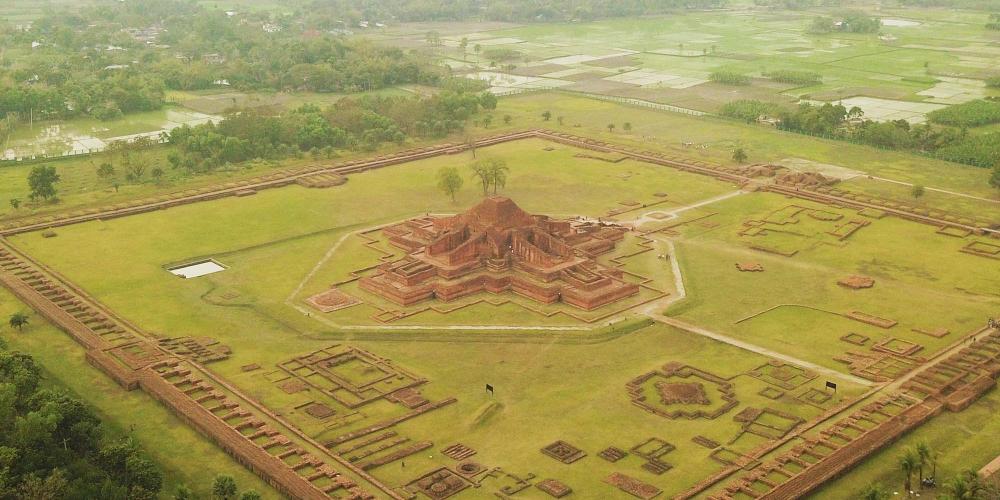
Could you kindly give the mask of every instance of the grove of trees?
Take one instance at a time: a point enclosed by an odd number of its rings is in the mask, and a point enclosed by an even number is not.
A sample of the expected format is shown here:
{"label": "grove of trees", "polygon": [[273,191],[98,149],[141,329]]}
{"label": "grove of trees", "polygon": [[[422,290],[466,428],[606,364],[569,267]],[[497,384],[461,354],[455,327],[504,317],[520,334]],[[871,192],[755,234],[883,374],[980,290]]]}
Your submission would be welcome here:
{"label": "grove of trees", "polygon": [[65,499],[114,498],[133,500],[150,500],[156,498],[163,486],[163,476],[157,465],[151,461],[135,442],[128,438],[113,438],[108,435],[101,421],[86,404],[65,392],[42,387],[42,371],[30,355],[9,351],[0,341],[0,430],[0,498]]}
{"label": "grove of trees", "polygon": [[395,97],[368,96],[342,99],[325,109],[312,105],[304,105],[288,113],[272,114],[257,110],[245,110],[231,114],[217,125],[210,123],[193,127],[179,127],[170,132],[170,142],[179,146],[179,151],[167,156],[171,167],[197,173],[212,171],[223,166],[254,159],[276,160],[309,151],[318,156],[333,157],[338,149],[372,151],[384,143],[402,144],[409,137],[441,137],[464,128],[467,120],[481,110],[496,108],[496,97],[490,93],[445,90],[435,96],[423,98],[405,96]]}
{"label": "grove of trees", "polygon": [[863,118],[863,112],[857,108],[848,109],[842,105],[827,103],[820,105],[805,103],[791,109],[758,100],[739,100],[728,103],[722,107],[721,114],[750,123],[765,115],[777,118],[779,129],[860,143],[888,149],[907,150],[930,155],[945,160],[982,167],[990,167],[1000,160],[1000,132],[969,134],[965,128],[948,127],[926,124],[912,125],[904,120],[880,122]]}

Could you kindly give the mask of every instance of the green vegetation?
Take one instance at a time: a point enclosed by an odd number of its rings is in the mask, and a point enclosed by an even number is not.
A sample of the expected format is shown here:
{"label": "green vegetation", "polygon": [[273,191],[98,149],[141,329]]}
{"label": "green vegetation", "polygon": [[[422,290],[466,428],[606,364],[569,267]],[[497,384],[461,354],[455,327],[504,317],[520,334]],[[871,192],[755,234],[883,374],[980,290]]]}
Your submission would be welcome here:
{"label": "green vegetation", "polygon": [[750,84],[750,79],[748,75],[733,71],[720,70],[712,72],[709,76],[710,80],[716,82],[729,85],[737,85],[741,86]]}
{"label": "green vegetation", "polygon": [[994,13],[990,15],[989,22],[985,26],[988,30],[1000,31],[1000,13]]}
{"label": "green vegetation", "polygon": [[145,500],[155,498],[162,488],[163,480],[162,473],[137,445],[129,439],[111,439],[106,437],[104,426],[88,405],[63,391],[47,389],[41,386],[42,370],[28,354],[8,351],[5,345],[0,345],[0,425],[5,431],[0,434],[0,498],[126,498],[130,500]]}
{"label": "green vegetation", "polygon": [[744,99],[730,102],[725,104],[720,111],[720,115],[742,120],[749,124],[755,122],[762,116],[766,116],[775,112],[778,108],[773,104],[756,100]]}
{"label": "green vegetation", "polygon": [[60,177],[55,168],[49,165],[36,165],[30,172],[27,179],[30,190],[30,198],[33,200],[41,199],[46,201],[55,198],[57,194],[56,185],[59,181]]}
{"label": "green vegetation", "polygon": [[838,31],[853,33],[875,33],[879,31],[882,25],[880,20],[876,17],[872,17],[862,11],[854,10],[850,10],[841,13],[834,17],[827,17],[823,16],[814,18],[809,30],[811,33],[822,34]]}
{"label": "green vegetation", "polygon": [[386,142],[402,145],[410,134],[422,137],[441,137],[464,128],[466,120],[482,109],[494,109],[497,103],[493,94],[445,91],[433,97],[370,97],[341,100],[325,110],[312,105],[305,105],[285,115],[267,115],[250,110],[230,115],[219,124],[209,123],[193,127],[179,127],[170,132],[170,141],[180,147],[181,153],[167,156],[171,166],[193,172],[206,172],[228,164],[233,164],[255,159],[278,160],[310,150],[317,156],[333,157],[337,149],[373,151]]}
{"label": "green vegetation", "polygon": [[438,182],[438,186],[445,194],[451,198],[453,202],[456,201],[456,195],[463,185],[464,181],[457,168],[453,167],[443,167],[437,172]]}
{"label": "green vegetation", "polygon": [[822,83],[822,77],[820,74],[808,71],[784,70],[779,70],[763,74],[767,77],[778,82],[799,85],[803,86],[818,85]]}
{"label": "green vegetation", "polygon": [[23,331],[23,328],[28,325],[29,321],[28,315],[22,312],[14,312],[10,317],[8,323],[9,326],[18,330],[19,331]]}
{"label": "green vegetation", "polygon": [[913,151],[931,155],[945,160],[982,167],[990,166],[1000,159],[1000,144],[997,140],[997,133],[972,135],[951,127],[935,127],[929,124],[912,125],[904,120],[881,122],[864,119],[862,109],[854,107],[849,110],[842,105],[827,103],[819,106],[804,103],[793,109],[780,108],[772,104],[756,100],[741,100],[728,103],[721,111],[721,115],[751,123],[761,116],[776,116],[778,129],[865,144],[883,148]]}
{"label": "green vegetation", "polygon": [[389,3],[376,0],[315,0],[308,2],[319,20],[326,19],[326,26],[339,26],[338,22],[347,19],[348,25],[355,26],[361,21],[373,19],[411,21],[453,21],[471,19],[512,22],[531,22],[535,23],[670,13],[680,9],[700,9],[724,7],[728,0],[656,0],[652,1],[634,0],[621,0],[610,2],[595,0],[572,1],[560,0],[487,0],[480,2],[464,2],[428,3],[417,0],[407,0]]}
{"label": "green vegetation", "polygon": [[330,35],[309,36],[301,26],[271,24],[268,18],[253,14],[237,18],[187,2],[172,0],[140,0],[79,9],[79,13],[51,12],[35,22],[30,31],[0,31],[0,42],[5,47],[27,47],[26,51],[18,51],[13,65],[0,72],[0,118],[13,117],[18,121],[89,116],[107,120],[129,113],[160,109],[167,89],[195,90],[228,86],[239,89],[290,89],[320,92],[350,92],[383,88],[403,83],[436,84],[443,72],[420,58],[400,50]]}
{"label": "green vegetation", "polygon": [[1000,123],[1000,102],[979,99],[933,111],[927,115],[931,122],[958,127],[974,127],[996,123]]}

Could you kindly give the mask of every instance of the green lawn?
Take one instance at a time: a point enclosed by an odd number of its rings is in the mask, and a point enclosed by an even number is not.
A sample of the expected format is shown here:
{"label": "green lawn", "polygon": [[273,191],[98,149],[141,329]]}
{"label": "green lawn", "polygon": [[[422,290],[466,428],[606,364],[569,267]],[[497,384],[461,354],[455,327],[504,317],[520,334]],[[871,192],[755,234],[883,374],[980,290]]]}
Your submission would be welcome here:
{"label": "green lawn", "polygon": [[[277,388],[276,363],[337,342],[369,349],[430,380],[423,393],[433,401],[455,395],[459,402],[396,427],[403,437],[434,442],[436,448],[459,441],[480,450],[476,460],[514,472],[558,477],[580,491],[607,491],[600,479],[613,470],[625,470],[670,492],[679,492],[722,467],[690,439],[701,434],[743,453],[765,443],[764,438],[740,432],[732,417],[742,406],[769,407],[810,419],[843,399],[859,395],[863,388],[844,380],[836,398],[817,408],[793,398],[810,388],[822,387],[819,377],[773,401],[758,394],[767,384],[744,373],[767,362],[767,358],[662,326],[574,335],[560,332],[404,331],[358,333],[337,331],[290,308],[284,301],[342,233],[427,212],[450,212],[473,203],[481,195],[468,185],[455,205],[435,188],[433,174],[439,166],[469,162],[471,157],[461,154],[353,175],[345,186],[316,191],[295,186],[265,191],[252,197],[224,199],[114,220],[86,223],[58,229],[56,238],[43,239],[34,233],[14,237],[12,242],[59,271],[125,317],[160,335],[212,336],[233,348],[233,357],[210,367],[321,441],[399,413],[397,406],[381,402],[364,407],[362,419],[327,427],[295,408],[310,400],[322,400],[342,412],[348,412],[313,390],[290,395]],[[574,157],[575,150],[533,139],[477,150],[478,157],[504,157],[512,168],[505,193],[533,213],[600,216],[624,198],[646,200],[656,191],[668,192],[668,209],[734,190],[729,184],[664,168],[627,162],[616,164]],[[625,383],[672,360],[733,379],[739,406],[715,420],[669,420],[647,413],[629,403]],[[609,445],[627,449],[651,437],[660,437],[678,448],[663,459],[675,468],[660,477],[643,470],[637,457],[613,466],[593,455]],[[376,476],[393,484],[404,484],[418,471],[450,463],[432,452],[406,460],[406,470],[396,464],[376,469]],[[200,279],[180,280],[165,272],[166,265],[211,256],[230,268]],[[590,454],[581,465],[564,466],[537,451],[558,438],[567,440]],[[517,324],[516,309],[480,309],[489,324]],[[493,401],[481,392],[485,382],[499,388]],[[265,369],[245,374],[239,366],[257,362]],[[495,491],[500,485],[487,482],[485,491]]]}

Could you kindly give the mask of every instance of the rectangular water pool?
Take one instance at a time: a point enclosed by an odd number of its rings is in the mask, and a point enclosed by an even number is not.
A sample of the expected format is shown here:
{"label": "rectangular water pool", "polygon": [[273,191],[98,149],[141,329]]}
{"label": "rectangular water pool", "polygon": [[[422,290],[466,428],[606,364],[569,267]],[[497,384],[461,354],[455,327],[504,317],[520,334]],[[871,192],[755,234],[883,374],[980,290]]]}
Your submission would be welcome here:
{"label": "rectangular water pool", "polygon": [[224,266],[212,260],[207,260],[169,269],[167,270],[175,275],[185,278],[194,278],[222,271],[226,269]]}

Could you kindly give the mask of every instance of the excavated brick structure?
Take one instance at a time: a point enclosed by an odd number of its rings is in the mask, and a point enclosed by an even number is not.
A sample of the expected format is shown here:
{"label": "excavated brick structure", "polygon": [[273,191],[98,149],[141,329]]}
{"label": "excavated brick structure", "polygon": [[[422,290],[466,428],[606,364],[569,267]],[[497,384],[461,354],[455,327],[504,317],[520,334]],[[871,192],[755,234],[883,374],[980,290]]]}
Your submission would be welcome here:
{"label": "excavated brick structure", "polygon": [[510,291],[542,303],[562,302],[586,310],[592,310],[638,293],[640,286],[623,280],[621,271],[596,263],[595,257],[613,250],[626,231],[618,226],[600,223],[557,220],[525,212],[508,198],[493,196],[466,212],[455,216],[438,218],[426,217],[411,220],[384,230],[390,242],[410,253],[401,259],[380,266],[375,274],[360,279],[360,287],[403,306],[429,299],[449,301],[484,291],[498,294]]}

